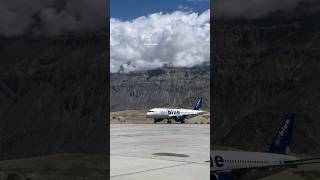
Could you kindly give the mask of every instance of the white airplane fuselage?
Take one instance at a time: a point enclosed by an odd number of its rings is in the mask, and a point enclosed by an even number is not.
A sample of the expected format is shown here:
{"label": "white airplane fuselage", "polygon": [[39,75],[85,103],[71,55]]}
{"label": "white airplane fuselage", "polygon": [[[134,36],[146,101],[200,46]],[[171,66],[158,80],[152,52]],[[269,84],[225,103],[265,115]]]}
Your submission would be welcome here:
{"label": "white airplane fuselage", "polygon": [[210,170],[213,171],[222,171],[226,172],[230,171],[234,169],[247,168],[259,167],[268,166],[283,165],[286,161],[297,160],[297,157],[281,154],[268,153],[258,152],[234,151],[211,151],[210,156],[211,154],[211,166]]}
{"label": "white airplane fuselage", "polygon": [[200,115],[204,113],[204,111],[200,110],[184,109],[166,108],[152,108],[154,109],[150,109],[146,114],[147,117],[157,119],[173,119],[177,116],[195,116]]}

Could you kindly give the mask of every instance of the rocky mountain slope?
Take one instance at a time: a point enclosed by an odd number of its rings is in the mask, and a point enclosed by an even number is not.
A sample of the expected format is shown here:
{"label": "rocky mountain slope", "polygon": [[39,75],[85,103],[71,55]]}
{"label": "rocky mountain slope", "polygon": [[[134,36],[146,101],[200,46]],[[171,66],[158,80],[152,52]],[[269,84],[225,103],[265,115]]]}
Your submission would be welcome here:
{"label": "rocky mountain slope", "polygon": [[153,70],[134,72],[128,74],[118,73],[111,74],[110,81],[110,111],[133,110],[143,110],[155,107],[179,107],[192,108],[199,97],[204,97],[204,109],[210,109],[210,70],[209,66],[198,66],[200,67],[188,68],[162,68]]}
{"label": "rocky mountain slope", "polygon": [[0,179],[7,180],[60,180],[65,179],[72,180],[87,179],[98,180],[107,179],[109,176],[109,172],[107,169],[109,162],[105,160],[108,155],[104,153],[105,154],[89,154],[73,153],[71,154],[56,154],[38,157],[20,159],[1,161],[0,164],[1,171],[0,172]]}
{"label": "rocky mountain slope", "polygon": [[1,59],[0,74],[0,159],[6,159],[41,155],[55,153],[90,152],[105,152],[107,148],[107,116],[106,112],[108,101],[107,85],[108,81],[107,67],[107,34],[103,32],[99,33],[80,32],[62,35],[57,37],[34,39],[26,37],[14,38],[0,38],[0,55]]}
{"label": "rocky mountain slope", "polygon": [[296,123],[292,148],[292,152],[316,154],[320,153],[320,125],[319,121],[320,111],[320,41],[320,27],[318,23],[302,21],[293,21],[280,24],[266,23],[225,23],[221,24],[217,23],[214,29],[214,38],[212,46],[213,54],[212,58],[213,66],[211,84],[211,96],[212,108],[211,115],[213,119],[211,123],[211,144],[216,145],[224,145],[253,150],[267,150],[284,114],[288,112],[296,112]]}

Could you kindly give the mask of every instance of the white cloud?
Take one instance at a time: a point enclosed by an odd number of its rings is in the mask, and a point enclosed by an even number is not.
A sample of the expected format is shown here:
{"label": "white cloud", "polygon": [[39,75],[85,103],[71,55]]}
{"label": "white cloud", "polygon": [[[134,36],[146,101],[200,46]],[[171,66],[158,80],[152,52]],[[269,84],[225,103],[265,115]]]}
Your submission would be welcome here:
{"label": "white cloud", "polygon": [[180,5],[178,6],[178,10],[190,12],[194,11],[193,10],[193,8],[191,7]]}
{"label": "white cloud", "polygon": [[188,12],[176,11],[170,14],[156,13],[140,17],[131,21],[123,21],[113,18],[110,21],[111,34],[110,39],[111,47],[110,52],[111,62],[110,72],[118,72],[121,68],[121,71],[128,72],[138,70],[152,69],[164,66],[165,64],[177,67],[190,67],[209,62],[210,50],[210,11],[208,10],[200,14],[193,12]]}

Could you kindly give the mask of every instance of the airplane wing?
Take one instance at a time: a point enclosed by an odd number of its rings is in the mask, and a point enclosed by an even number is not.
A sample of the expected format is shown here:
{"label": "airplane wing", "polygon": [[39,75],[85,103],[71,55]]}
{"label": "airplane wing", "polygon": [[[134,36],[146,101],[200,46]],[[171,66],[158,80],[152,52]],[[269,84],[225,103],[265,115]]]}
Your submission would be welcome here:
{"label": "airplane wing", "polygon": [[168,115],[171,117],[183,117],[181,116],[185,117],[189,115],[181,114],[179,115]]}
{"label": "airplane wing", "polygon": [[184,120],[185,119],[187,115],[168,115],[171,117],[175,117],[179,120]]}
{"label": "airplane wing", "polygon": [[285,161],[285,163],[289,163],[287,164],[292,163],[307,162],[308,162],[316,160],[320,160],[320,157],[313,157],[315,158],[311,158],[301,159],[295,160]]}
{"label": "airplane wing", "polygon": [[195,114],[190,114],[186,113],[188,114],[182,113],[178,115],[176,114],[172,114],[168,116],[173,117],[182,117],[187,118],[188,116],[188,118],[196,116]]}

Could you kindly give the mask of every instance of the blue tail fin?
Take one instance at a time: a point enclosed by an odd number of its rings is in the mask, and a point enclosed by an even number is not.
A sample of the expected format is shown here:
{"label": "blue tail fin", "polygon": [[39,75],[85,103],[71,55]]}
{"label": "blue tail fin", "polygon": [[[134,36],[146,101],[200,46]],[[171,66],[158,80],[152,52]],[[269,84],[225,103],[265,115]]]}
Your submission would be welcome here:
{"label": "blue tail fin", "polygon": [[291,141],[293,132],[294,122],[294,114],[292,113],[288,113],[285,117],[281,124],[281,126],[278,131],[275,137],[274,138],[269,150],[270,153],[285,154],[287,154],[289,149],[290,144],[291,146]]}
{"label": "blue tail fin", "polygon": [[193,110],[201,110],[202,106],[202,98],[199,98],[194,107]]}

